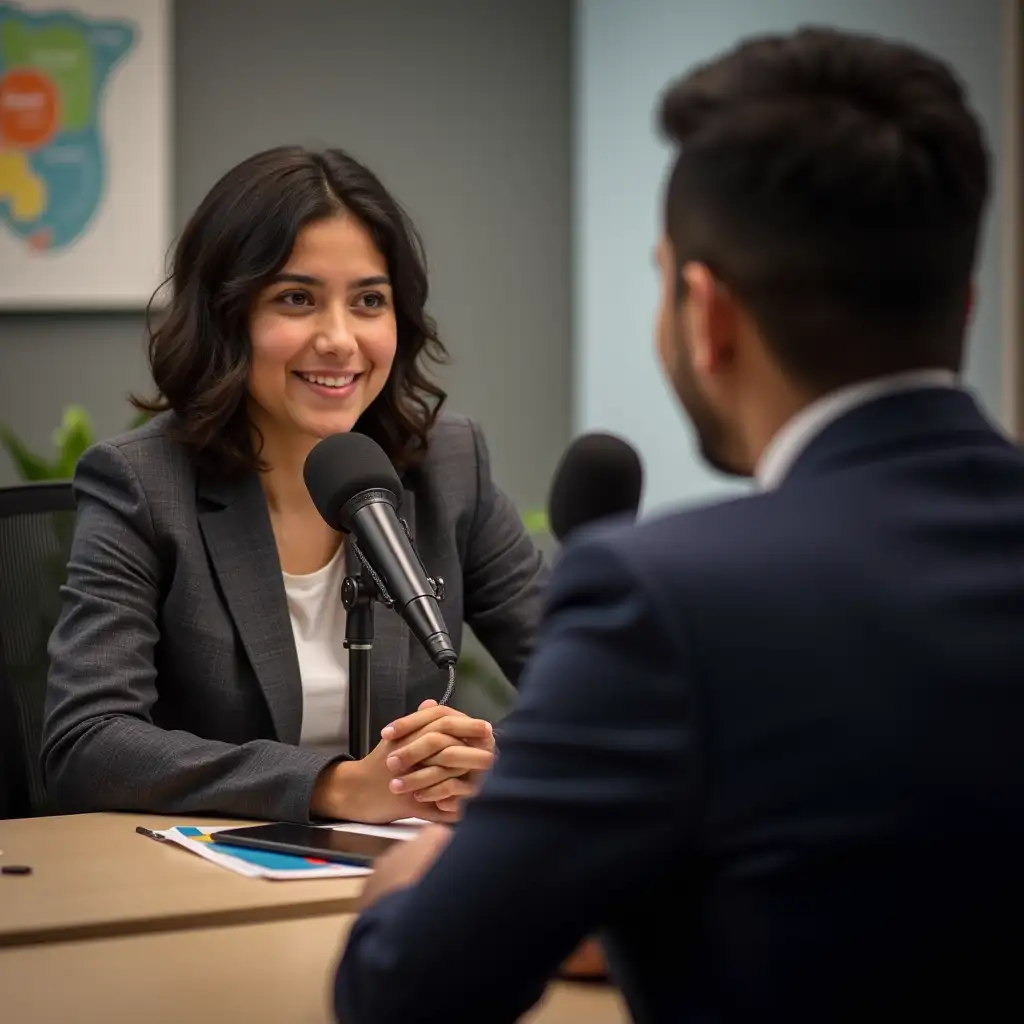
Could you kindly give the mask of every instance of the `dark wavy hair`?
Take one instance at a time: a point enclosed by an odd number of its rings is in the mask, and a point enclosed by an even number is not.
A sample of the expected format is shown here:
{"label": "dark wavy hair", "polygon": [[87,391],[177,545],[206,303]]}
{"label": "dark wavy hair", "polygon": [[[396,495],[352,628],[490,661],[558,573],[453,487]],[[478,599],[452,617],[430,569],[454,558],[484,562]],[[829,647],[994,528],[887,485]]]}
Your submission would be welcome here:
{"label": "dark wavy hair", "polygon": [[225,174],[208,193],[183,230],[175,248],[170,276],[171,301],[158,323],[147,314],[150,368],[159,395],[155,399],[131,398],[137,409],[151,413],[173,410],[172,437],[187,445],[199,463],[227,476],[266,468],[253,437],[247,403],[251,353],[249,318],[254,299],[269,280],[285,266],[303,226],[348,211],[366,227],[386,262],[392,286],[397,325],[397,351],[387,383],[354,427],[379,443],[400,472],[416,465],[425,455],[430,430],[447,394],[424,373],[424,361],[445,362],[447,354],[431,318],[425,312],[428,288],[423,245],[408,216],[372,172],[342,150],[311,151],[301,147],[280,147],[254,155]]}

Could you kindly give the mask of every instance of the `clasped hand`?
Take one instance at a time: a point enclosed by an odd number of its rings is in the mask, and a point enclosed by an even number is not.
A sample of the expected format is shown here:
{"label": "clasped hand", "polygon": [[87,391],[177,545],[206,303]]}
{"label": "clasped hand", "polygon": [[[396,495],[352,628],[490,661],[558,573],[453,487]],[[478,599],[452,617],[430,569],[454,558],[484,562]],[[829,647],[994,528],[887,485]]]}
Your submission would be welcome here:
{"label": "clasped hand", "polygon": [[314,790],[312,804],[314,815],[383,824],[406,816],[449,823],[457,820],[461,802],[477,790],[481,775],[493,765],[495,744],[490,723],[473,718],[433,700],[423,702],[415,712],[387,725],[382,731],[382,740],[363,760],[342,762],[327,768]]}
{"label": "clasped hand", "polygon": [[442,812],[457,813],[460,801],[476,792],[481,774],[493,765],[495,745],[491,723],[469,717],[449,707],[438,705],[435,700],[423,701],[416,712],[385,727],[381,738],[393,748],[386,754],[385,765],[394,777],[388,786],[391,793],[411,797],[419,803],[433,804]]}

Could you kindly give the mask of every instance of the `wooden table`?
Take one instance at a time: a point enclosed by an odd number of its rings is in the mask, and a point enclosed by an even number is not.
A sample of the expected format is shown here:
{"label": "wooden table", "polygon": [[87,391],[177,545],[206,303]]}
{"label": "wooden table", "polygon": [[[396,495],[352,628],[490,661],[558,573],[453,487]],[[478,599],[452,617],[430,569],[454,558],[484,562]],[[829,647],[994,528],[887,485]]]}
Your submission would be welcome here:
{"label": "wooden table", "polygon": [[[31,876],[0,876],[0,1018],[13,1024],[93,1024],[137,1020],[152,1024],[178,1024],[182,1021],[243,1021],[247,1024],[333,1024],[329,988],[362,883],[360,879],[276,882],[237,876],[174,845],[160,843],[134,833],[137,824],[153,829],[178,824],[228,824],[222,819],[98,814],[0,822],[0,864],[24,863],[34,868]],[[522,1020],[534,1024],[624,1024],[629,1018],[617,993],[603,986],[552,984],[543,1002]]]}
{"label": "wooden table", "polygon": [[0,876],[0,948],[32,944],[335,915],[354,912],[363,883],[361,879],[330,879],[277,882],[236,875],[172,843],[161,843],[134,832],[137,824],[155,830],[179,824],[242,825],[255,822],[191,817],[125,814],[88,814],[0,821],[0,864],[25,864],[33,868],[32,876]]}

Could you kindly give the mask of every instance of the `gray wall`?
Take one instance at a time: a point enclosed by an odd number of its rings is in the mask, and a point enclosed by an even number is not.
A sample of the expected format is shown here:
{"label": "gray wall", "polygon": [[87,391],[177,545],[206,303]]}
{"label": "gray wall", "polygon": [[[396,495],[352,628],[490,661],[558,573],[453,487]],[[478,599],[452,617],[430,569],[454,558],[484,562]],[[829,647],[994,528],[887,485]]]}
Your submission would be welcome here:
{"label": "gray wall", "polygon": [[[405,204],[426,240],[431,273],[432,306],[454,360],[442,374],[453,408],[479,418],[487,430],[498,479],[522,506],[542,503],[552,470],[570,431],[570,280],[571,16],[569,0],[392,0],[374,4],[354,0],[232,0],[178,0],[174,5],[174,211],[178,228],[221,172],[255,151],[285,142],[343,146],[370,165]],[[74,401],[89,407],[101,437],[120,431],[131,415],[124,395],[147,386],[141,315],[0,316],[0,420],[8,422],[33,446],[45,447],[65,405]],[[0,485],[15,478],[0,452]]]}

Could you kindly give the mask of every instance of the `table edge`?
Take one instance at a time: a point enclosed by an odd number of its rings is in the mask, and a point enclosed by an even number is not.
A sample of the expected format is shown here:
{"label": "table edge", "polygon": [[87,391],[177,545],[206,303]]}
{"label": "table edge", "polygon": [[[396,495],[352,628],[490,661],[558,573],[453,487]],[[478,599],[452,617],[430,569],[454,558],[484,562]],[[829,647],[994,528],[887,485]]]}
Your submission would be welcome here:
{"label": "table edge", "polygon": [[278,921],[356,913],[359,895],[324,898],[284,904],[189,912],[131,919],[122,918],[102,921],[32,927],[0,933],[0,950],[28,947],[37,945],[202,929],[237,925],[270,923]]}

